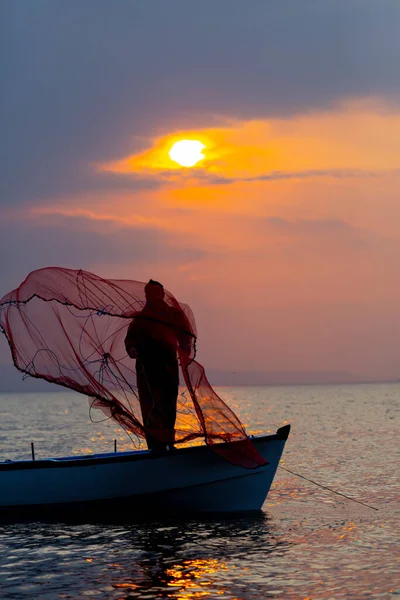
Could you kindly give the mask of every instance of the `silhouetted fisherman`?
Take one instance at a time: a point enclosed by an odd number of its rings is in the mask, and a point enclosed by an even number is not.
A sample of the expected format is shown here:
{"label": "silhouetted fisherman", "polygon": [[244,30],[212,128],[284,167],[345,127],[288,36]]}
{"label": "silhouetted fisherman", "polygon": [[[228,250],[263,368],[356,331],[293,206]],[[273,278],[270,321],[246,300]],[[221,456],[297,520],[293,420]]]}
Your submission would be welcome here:
{"label": "silhouetted fisherman", "polygon": [[159,450],[173,447],[175,439],[175,427],[179,381],[178,347],[185,347],[188,355],[190,348],[190,336],[187,335],[188,327],[184,313],[176,308],[169,306],[164,299],[164,287],[158,282],[151,279],[145,286],[146,303],[143,309],[134,315],[125,339],[126,351],[131,358],[136,358],[136,368],[138,392],[148,449]]}

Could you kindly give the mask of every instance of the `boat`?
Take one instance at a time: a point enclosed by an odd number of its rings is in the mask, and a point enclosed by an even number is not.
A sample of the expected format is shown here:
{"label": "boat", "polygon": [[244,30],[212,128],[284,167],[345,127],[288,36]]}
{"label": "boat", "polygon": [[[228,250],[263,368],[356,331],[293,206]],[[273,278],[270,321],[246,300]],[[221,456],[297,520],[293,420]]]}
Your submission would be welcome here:
{"label": "boat", "polygon": [[271,487],[291,426],[286,424],[272,435],[251,437],[254,447],[269,463],[250,470],[227,462],[207,445],[183,447],[157,452],[146,450],[79,456],[25,460],[8,460],[0,463],[0,515],[57,516],[90,514],[105,517],[113,514],[142,516],[147,514],[232,512],[260,510]]}
{"label": "boat", "polygon": [[[42,379],[79,393],[125,430],[128,435],[146,439],[149,450],[42,459],[36,460],[32,450],[32,459],[0,462],[0,514],[45,515],[74,513],[104,516],[194,512],[199,513],[260,510],[269,491],[291,426],[282,427],[273,435],[249,438],[240,420],[212,387],[201,364],[197,362],[197,331],[193,313],[188,305],[181,303],[158,281],[108,280],[90,272],[59,267],[48,267],[31,272],[22,283],[0,300],[0,330],[7,338],[15,367],[27,376]],[[184,446],[200,438],[205,441],[202,445]],[[183,388],[177,398],[179,382]]]}

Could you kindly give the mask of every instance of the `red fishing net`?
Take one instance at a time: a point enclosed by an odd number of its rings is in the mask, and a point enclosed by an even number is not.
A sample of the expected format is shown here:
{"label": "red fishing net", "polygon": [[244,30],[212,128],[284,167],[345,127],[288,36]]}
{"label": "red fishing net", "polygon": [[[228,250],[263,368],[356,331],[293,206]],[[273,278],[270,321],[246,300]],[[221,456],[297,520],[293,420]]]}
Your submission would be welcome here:
{"label": "red fishing net", "polygon": [[21,285],[0,300],[0,328],[7,337],[15,366],[25,374],[67,387],[88,396],[92,404],[120,424],[130,436],[145,438],[149,448],[156,450],[202,437],[219,454],[231,462],[250,469],[267,463],[254,448],[238,418],[216,393],[208,382],[203,368],[196,360],[196,329],[193,314],[188,306],[179,302],[157,282],[150,280],[149,284],[128,280],[105,280],[87,271],[50,267],[31,272]]}

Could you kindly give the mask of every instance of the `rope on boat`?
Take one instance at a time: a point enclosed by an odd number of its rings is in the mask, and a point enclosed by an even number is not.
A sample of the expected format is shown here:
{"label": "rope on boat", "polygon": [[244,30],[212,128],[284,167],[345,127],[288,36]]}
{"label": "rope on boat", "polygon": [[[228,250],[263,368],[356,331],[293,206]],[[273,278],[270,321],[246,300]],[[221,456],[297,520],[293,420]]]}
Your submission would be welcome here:
{"label": "rope on boat", "polygon": [[327,490],[333,493],[341,496],[347,499],[360,504],[364,506],[377,511],[378,508],[367,504],[361,501],[355,499],[347,495],[337,491],[327,486],[318,483],[300,474],[290,470],[285,467],[277,465],[282,469],[313,484],[317,486]]}

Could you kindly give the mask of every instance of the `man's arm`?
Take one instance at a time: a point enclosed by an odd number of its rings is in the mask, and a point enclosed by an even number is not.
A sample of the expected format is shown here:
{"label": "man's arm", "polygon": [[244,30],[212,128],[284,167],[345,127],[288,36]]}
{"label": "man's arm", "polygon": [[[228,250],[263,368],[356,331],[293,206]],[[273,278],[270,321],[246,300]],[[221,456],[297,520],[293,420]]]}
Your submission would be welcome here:
{"label": "man's arm", "polygon": [[178,352],[182,363],[186,363],[190,358],[194,337],[190,335],[191,327],[189,322],[184,312],[180,310],[177,316],[177,321],[178,331],[177,335],[178,343]]}
{"label": "man's arm", "polygon": [[136,359],[138,355],[135,345],[136,346],[138,335],[138,328],[137,324],[134,319],[130,324],[128,328],[127,334],[125,338],[125,348],[130,358]]}

